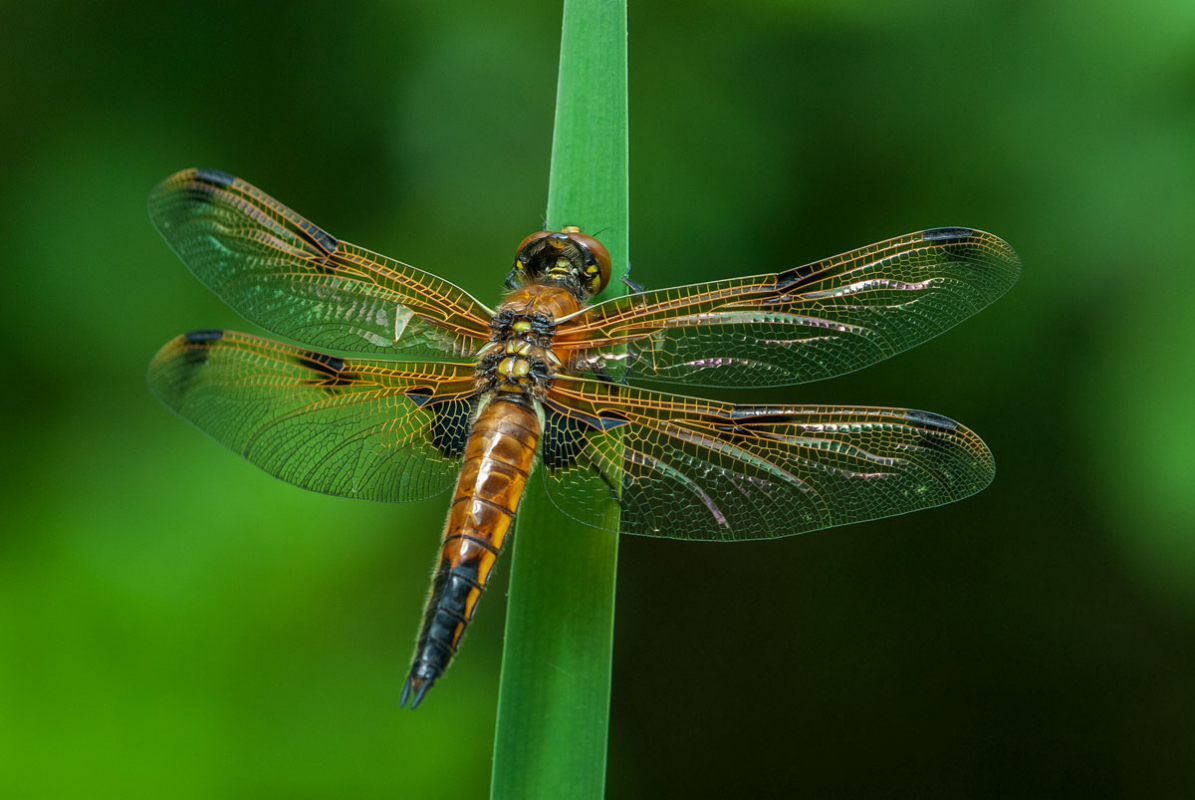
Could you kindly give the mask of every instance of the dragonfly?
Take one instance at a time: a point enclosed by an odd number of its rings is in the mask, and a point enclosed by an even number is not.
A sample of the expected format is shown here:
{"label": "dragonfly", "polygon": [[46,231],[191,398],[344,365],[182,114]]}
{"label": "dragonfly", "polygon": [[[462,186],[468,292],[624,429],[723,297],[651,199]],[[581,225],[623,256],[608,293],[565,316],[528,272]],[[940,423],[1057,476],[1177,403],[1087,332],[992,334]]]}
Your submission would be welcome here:
{"label": "dragonfly", "polygon": [[564,515],[616,533],[705,541],[770,539],[934,507],[973,495],[994,479],[994,458],[977,434],[944,415],[905,408],[825,405],[739,404],[661,392],[641,385],[754,388],[794,385],[850,373],[923,343],[986,307],[1018,279],[1021,263],[1010,245],[992,234],[960,226],[922,230],[808,264],[731,279],[653,290],[592,302],[612,278],[608,249],[577,227],[538,231],[523,239],[506,274],[506,295],[494,310],[440,277],[339,239],[246,182],[216,169],[191,169],[172,175],[152,191],[148,211],[159,233],[197,278],[247,320],[298,345],[226,330],[197,330],[163,345],[148,367],[148,388],[165,406],[268,473],[307,490],[378,501],[415,501],[454,490],[430,592],[400,705],[415,708],[451,663],[514,522],[529,480],[538,480]]}

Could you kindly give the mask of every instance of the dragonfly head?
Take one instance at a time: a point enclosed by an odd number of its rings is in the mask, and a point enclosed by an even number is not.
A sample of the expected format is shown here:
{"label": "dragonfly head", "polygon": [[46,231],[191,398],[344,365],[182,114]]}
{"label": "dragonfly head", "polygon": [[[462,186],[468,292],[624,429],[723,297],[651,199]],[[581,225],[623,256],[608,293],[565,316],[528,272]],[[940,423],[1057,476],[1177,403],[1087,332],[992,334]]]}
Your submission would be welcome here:
{"label": "dragonfly head", "polygon": [[578,227],[568,226],[559,231],[540,231],[525,238],[517,250],[515,262],[507,282],[509,288],[536,283],[546,283],[565,286],[581,300],[595,295],[610,281],[611,261],[608,251],[597,239],[582,233]]}

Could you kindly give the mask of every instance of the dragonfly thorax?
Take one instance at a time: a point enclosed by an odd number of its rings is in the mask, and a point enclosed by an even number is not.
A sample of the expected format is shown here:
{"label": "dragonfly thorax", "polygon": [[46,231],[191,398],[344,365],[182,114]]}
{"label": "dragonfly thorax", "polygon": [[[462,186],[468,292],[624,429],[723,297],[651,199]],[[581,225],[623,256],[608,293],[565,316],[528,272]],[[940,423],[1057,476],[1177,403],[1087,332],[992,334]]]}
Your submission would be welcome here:
{"label": "dragonfly thorax", "polygon": [[521,335],[515,335],[505,341],[490,342],[479,354],[474,382],[479,390],[526,395],[539,399],[546,393],[549,382],[562,366],[550,347],[544,347]]}
{"label": "dragonfly thorax", "polygon": [[[527,395],[539,400],[545,394],[552,377],[564,366],[552,349],[552,338],[555,331],[555,318],[560,312],[569,310],[575,302],[557,287],[532,286],[513,292],[494,317],[491,341],[479,351],[474,382],[480,391],[497,391],[504,394]],[[555,313],[541,313],[536,307]]]}

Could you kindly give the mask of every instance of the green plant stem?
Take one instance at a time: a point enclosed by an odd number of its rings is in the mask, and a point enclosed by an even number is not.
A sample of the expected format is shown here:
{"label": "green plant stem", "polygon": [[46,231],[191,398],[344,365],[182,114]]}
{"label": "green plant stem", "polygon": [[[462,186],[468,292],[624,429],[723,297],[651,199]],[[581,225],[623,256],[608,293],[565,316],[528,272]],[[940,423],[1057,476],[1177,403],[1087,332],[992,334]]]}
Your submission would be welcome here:
{"label": "green plant stem", "polygon": [[[506,623],[491,792],[491,798],[600,798],[604,795],[618,535],[574,521],[552,505],[535,474],[518,512]],[[598,233],[611,254],[614,276],[601,299],[625,293],[620,278],[626,271],[628,247],[626,0],[565,0],[547,222],[553,230],[573,224],[590,233]],[[605,512],[605,523],[617,530],[618,504],[612,498]]]}

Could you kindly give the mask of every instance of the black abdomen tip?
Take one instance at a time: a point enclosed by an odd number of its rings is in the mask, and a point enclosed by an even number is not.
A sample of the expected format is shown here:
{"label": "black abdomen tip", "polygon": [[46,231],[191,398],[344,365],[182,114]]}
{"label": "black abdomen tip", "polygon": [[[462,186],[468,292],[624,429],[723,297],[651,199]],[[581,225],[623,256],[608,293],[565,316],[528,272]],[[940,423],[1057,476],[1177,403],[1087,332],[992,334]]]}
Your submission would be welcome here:
{"label": "black abdomen tip", "polygon": [[191,343],[205,343],[219,340],[223,338],[225,331],[216,329],[205,329],[203,330],[198,330],[186,333],[184,337],[186,342]]}
{"label": "black abdomen tip", "polygon": [[225,172],[219,170],[203,168],[196,168],[196,177],[201,180],[210,183],[225,187],[231,186],[235,182],[235,177]]}
{"label": "black abdomen tip", "polygon": [[923,239],[931,241],[936,240],[969,238],[974,232],[974,229],[963,227],[942,227],[923,231]]}

